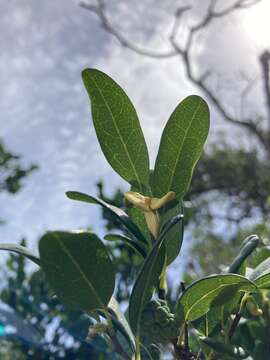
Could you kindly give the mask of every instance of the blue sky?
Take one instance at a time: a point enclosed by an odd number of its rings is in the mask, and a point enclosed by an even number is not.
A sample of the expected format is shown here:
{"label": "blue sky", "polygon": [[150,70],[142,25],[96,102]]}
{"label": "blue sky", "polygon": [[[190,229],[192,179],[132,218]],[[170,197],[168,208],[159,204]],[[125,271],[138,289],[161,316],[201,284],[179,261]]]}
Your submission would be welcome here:
{"label": "blue sky", "polygon": [[[170,113],[182,97],[199,92],[186,81],[181,63],[176,59],[159,61],[144,58],[120,47],[116,40],[109,36],[101,29],[95,16],[80,8],[76,0],[48,0],[44,1],[28,0],[10,0],[0,3],[0,81],[1,85],[0,112],[1,135],[9,149],[22,155],[25,163],[37,163],[41,168],[25,181],[24,189],[16,196],[1,195],[0,216],[8,221],[1,229],[0,242],[18,242],[24,235],[29,241],[32,248],[36,248],[36,240],[47,229],[72,229],[91,225],[96,232],[103,234],[99,210],[66,199],[64,193],[68,190],[77,190],[96,194],[95,183],[101,179],[105,181],[105,189],[110,193],[118,186],[127,187],[107,164],[99,149],[92,125],[88,99],[82,85],[80,73],[84,67],[96,67],[108,73],[126,90],[138,111],[153,163],[161,131]],[[232,85],[232,81],[242,68],[255,76],[258,70],[256,55],[265,43],[257,42],[254,36],[254,19],[246,13],[240,17],[234,17],[224,22],[217,22],[199,43],[197,66],[215,67],[218,73],[226,73],[225,87],[237,90],[237,86]],[[170,26],[171,14],[177,5],[177,1],[147,0],[140,2],[129,2],[113,0],[111,4],[115,24],[140,44],[155,48],[166,48],[165,35]],[[211,136],[212,141],[220,129],[228,130],[213,111]],[[197,17],[204,9],[197,7]],[[256,98],[256,107],[261,103]],[[230,105],[231,99],[226,99]]]}

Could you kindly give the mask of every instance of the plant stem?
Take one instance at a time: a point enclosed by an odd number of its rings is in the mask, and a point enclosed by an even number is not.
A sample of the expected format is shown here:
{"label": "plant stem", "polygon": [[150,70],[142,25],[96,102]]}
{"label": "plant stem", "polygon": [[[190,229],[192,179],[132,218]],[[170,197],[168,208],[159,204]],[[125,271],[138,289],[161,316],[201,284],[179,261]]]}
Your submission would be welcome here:
{"label": "plant stem", "polygon": [[136,348],[135,352],[136,350],[135,356],[135,360],[141,360],[140,347],[140,342],[138,338],[136,338]]}
{"label": "plant stem", "polygon": [[116,352],[122,356],[124,360],[130,360],[130,356],[124,351],[118,340],[116,336],[111,336],[111,340],[112,340],[115,352]]}
{"label": "plant stem", "polygon": [[242,315],[240,314],[242,313],[238,312],[235,317],[232,323],[228,333],[228,338],[230,341],[238,325]]}

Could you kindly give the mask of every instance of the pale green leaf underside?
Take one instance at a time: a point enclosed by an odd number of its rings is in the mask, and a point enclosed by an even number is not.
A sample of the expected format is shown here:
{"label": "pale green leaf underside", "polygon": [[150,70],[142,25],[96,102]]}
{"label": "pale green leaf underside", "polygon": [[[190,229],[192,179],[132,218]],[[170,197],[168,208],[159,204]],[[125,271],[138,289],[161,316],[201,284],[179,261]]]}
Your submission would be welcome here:
{"label": "pale green leaf underside", "polygon": [[254,282],[260,290],[261,289],[269,289],[270,287],[270,272],[268,272],[264,274],[254,280]]}
{"label": "pale green leaf underside", "polygon": [[114,290],[115,278],[113,266],[104,245],[96,235],[84,232],[77,232],[71,233],[58,231],[45,234],[40,240],[39,245],[41,264],[49,283],[61,301],[70,308],[87,312],[98,309],[104,309],[109,302]]}
{"label": "pale green leaf underside", "polygon": [[266,274],[268,271],[270,274],[270,257],[263,261],[250,273],[249,278],[249,279],[253,281],[261,276]]}
{"label": "pale green leaf underside", "polygon": [[136,111],[129,98],[120,86],[107,75],[100,71],[95,69],[87,69],[82,72],[83,81],[91,101],[92,116],[97,136],[103,152],[107,160],[116,172],[124,179],[137,188],[142,192],[148,186],[149,178],[149,161],[148,152]]}
{"label": "pale green leaf underside", "polygon": [[[192,321],[202,316],[209,311],[215,300],[223,292],[231,288],[235,289],[238,291],[251,292],[257,289],[256,285],[246,278],[242,276],[234,274],[222,274],[220,275],[213,275],[199,280],[190,285],[179,299],[178,306],[182,308],[184,312],[186,321]],[[219,298],[219,303],[221,306],[222,298],[223,297]],[[224,297],[224,301],[227,301],[226,297]]]}
{"label": "pale green leaf underside", "polygon": [[177,106],[168,121],[163,132],[156,161],[153,178],[153,192],[155,197],[160,197],[170,191],[174,191],[178,200],[182,198],[188,189],[194,168],[201,154],[209,129],[209,110],[207,104],[201,97],[193,95],[186,98]]}
{"label": "pale green leaf underside", "polygon": [[18,254],[24,256],[29,259],[35,263],[40,266],[40,260],[38,257],[25,247],[23,246],[11,243],[0,243],[0,250],[4,250],[17,253]]}

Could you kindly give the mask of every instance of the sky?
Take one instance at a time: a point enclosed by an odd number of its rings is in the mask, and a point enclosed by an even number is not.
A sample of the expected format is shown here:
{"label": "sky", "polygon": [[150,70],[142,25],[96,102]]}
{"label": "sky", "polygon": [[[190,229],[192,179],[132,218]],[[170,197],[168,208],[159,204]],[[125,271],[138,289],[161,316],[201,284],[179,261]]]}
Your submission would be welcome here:
{"label": "sky", "polygon": [[[124,48],[101,28],[98,20],[94,15],[78,6],[78,2],[74,0],[10,0],[0,2],[0,82],[1,86],[0,111],[0,136],[10,151],[21,154],[24,164],[37,163],[40,169],[25,180],[23,190],[14,197],[3,193],[0,197],[0,217],[7,220],[7,225],[1,226],[0,241],[18,243],[22,237],[26,237],[31,248],[37,249],[37,239],[47,230],[63,229],[68,230],[89,226],[100,235],[104,233],[99,209],[85,204],[73,202],[65,197],[65,191],[74,190],[96,194],[96,183],[102,179],[107,193],[111,195],[118,186],[127,190],[127,186],[112,170],[101,153],[92,124],[88,98],[82,84],[80,73],[85,67],[95,67],[109,74],[124,88],[136,107],[148,145],[152,164],[155,158],[162,130],[169,115],[180,100],[192,93],[200,94],[186,79],[180,59],[160,60],[147,59]],[[264,0],[261,5],[224,21],[217,21],[199,41],[196,66],[215,69],[218,79],[223,81],[224,99],[232,107],[238,100],[239,86],[233,83],[241,72],[255,78],[259,71],[257,57],[262,48],[268,45],[266,7],[270,12],[269,1]],[[170,29],[173,11],[177,5],[189,1],[157,0],[134,1],[110,0],[111,19],[117,27],[139,44],[155,49],[167,49],[166,35]],[[223,123],[212,107],[212,120],[210,142],[215,140],[219,131],[238,133]],[[203,15],[202,1],[195,0],[194,18]],[[254,95],[250,105],[260,107],[261,97]],[[259,94],[260,88],[259,84],[254,94]]]}

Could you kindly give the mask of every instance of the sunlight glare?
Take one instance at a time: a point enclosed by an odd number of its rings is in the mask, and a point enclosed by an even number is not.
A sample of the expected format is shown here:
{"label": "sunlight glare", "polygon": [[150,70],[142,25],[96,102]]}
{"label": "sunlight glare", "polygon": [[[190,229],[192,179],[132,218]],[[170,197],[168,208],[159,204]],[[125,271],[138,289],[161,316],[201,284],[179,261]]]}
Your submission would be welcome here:
{"label": "sunlight glare", "polygon": [[244,29],[251,41],[258,47],[266,47],[270,46],[270,0],[263,0],[262,2],[249,9],[243,17],[242,21]]}

